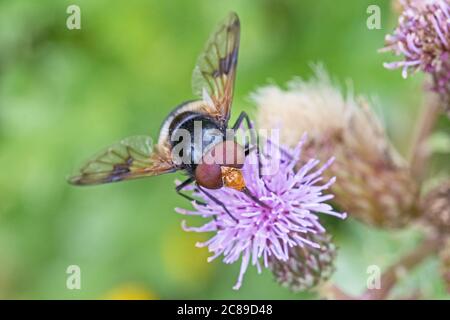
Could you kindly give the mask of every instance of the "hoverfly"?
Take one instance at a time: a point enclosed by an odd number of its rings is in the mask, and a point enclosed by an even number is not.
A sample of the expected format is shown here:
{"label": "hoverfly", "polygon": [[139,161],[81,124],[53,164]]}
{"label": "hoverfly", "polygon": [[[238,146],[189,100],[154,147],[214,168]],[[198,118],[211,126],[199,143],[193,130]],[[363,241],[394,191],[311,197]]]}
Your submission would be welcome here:
{"label": "hoverfly", "polygon": [[[226,130],[237,131],[244,123],[252,130],[252,124],[247,114],[242,112],[232,127],[228,126],[231,108],[238,56],[240,36],[240,23],[237,14],[232,12],[211,36],[198,60],[193,74],[192,83],[194,91],[201,99],[182,103],[167,116],[161,127],[157,144],[153,146],[151,137],[139,136],[127,138],[111,146],[85,163],[76,175],[69,178],[70,183],[76,185],[93,185],[153,176],[183,170],[189,177],[176,187],[176,192],[191,201],[199,201],[182,192],[183,188],[195,182],[197,189],[223,208],[235,221],[236,219],[221,201],[212,195],[208,190],[229,187],[245,193],[260,204],[266,206],[247,189],[241,170],[245,159],[251,149],[247,143],[244,148],[233,139],[226,139]],[[195,123],[201,123],[201,139],[193,138],[184,142],[184,151],[183,158],[188,158],[187,163],[174,158],[173,151],[177,143],[173,138],[182,130],[192,133]],[[208,158],[214,161],[204,161]]]}

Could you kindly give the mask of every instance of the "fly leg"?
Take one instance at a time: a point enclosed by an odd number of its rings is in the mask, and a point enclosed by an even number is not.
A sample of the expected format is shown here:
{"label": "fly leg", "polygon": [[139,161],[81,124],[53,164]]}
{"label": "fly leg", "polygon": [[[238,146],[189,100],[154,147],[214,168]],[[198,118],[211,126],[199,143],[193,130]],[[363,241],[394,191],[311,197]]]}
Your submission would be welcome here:
{"label": "fly leg", "polygon": [[188,200],[192,202],[193,201],[198,204],[203,206],[207,204],[206,203],[202,201],[196,199],[192,197],[191,196],[181,192],[182,189],[191,184],[195,181],[193,177],[190,177],[177,186],[176,187],[175,189],[177,193],[178,194]]}
{"label": "fly leg", "polygon": [[259,178],[261,178],[262,164],[260,155],[259,144],[259,137],[256,133],[254,129],[254,127],[248,115],[245,111],[241,112],[237,119],[232,128],[235,131],[237,131],[245,120],[247,127],[250,131],[250,144],[253,146],[249,148],[246,143],[245,149],[246,153],[246,156],[253,148],[257,148],[256,149],[258,160],[258,170]]}
{"label": "fly leg", "polygon": [[205,188],[201,187],[197,184],[198,189],[202,192],[209,198],[214,202],[223,208],[228,215],[229,215],[237,224],[238,220],[234,215],[233,216],[230,212],[223,202],[222,202],[204,189]]}

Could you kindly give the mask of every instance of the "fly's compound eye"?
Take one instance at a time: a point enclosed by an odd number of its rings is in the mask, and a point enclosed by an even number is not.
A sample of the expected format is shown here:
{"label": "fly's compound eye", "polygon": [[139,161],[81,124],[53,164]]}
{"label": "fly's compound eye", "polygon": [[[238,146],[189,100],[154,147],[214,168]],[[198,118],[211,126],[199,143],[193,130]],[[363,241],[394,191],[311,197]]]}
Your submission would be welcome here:
{"label": "fly's compound eye", "polygon": [[233,141],[228,140],[219,143],[213,147],[210,151],[209,150],[203,158],[202,162],[210,164],[217,164],[223,166],[231,167],[239,169],[243,167],[245,160],[245,153],[243,147],[239,144]]}
{"label": "fly's compound eye", "polygon": [[210,164],[202,162],[202,163],[198,164],[195,170],[195,178],[198,184],[208,189],[220,189],[223,185],[221,169],[220,165],[216,164]]}

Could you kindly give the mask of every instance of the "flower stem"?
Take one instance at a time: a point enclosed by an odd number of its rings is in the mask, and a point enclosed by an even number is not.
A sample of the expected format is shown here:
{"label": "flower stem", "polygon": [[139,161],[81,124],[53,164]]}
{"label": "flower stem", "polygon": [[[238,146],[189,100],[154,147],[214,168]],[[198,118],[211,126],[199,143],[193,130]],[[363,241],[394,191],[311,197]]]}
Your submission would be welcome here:
{"label": "flower stem", "polygon": [[441,243],[441,238],[436,236],[436,237],[426,239],[423,243],[410,253],[406,255],[384,272],[381,278],[381,289],[369,289],[359,298],[365,300],[378,300],[387,298],[391,290],[395,285],[397,283],[399,271],[409,271],[412,269],[436,251],[439,247]]}
{"label": "flower stem", "polygon": [[338,300],[358,300],[358,298],[349,294],[348,294],[338,286],[334,284],[330,284],[323,290],[322,290],[321,294],[324,298]]}
{"label": "flower stem", "polygon": [[329,297],[340,300],[380,300],[388,298],[388,297],[391,290],[397,283],[399,271],[409,271],[419,264],[432,254],[435,253],[441,244],[442,238],[438,236],[434,236],[426,239],[416,248],[411,252],[403,257],[398,262],[391,266],[382,274],[380,284],[382,286],[378,289],[368,289],[360,296],[352,296],[346,293],[336,285],[331,285],[326,289],[328,298]]}
{"label": "flower stem", "polygon": [[437,94],[430,92],[425,95],[425,102],[421,112],[422,112],[416,131],[415,138],[411,152],[410,160],[412,173],[418,182],[418,183],[422,182],[426,172],[426,169],[430,153],[426,145],[428,139],[433,130],[439,115],[441,99]]}

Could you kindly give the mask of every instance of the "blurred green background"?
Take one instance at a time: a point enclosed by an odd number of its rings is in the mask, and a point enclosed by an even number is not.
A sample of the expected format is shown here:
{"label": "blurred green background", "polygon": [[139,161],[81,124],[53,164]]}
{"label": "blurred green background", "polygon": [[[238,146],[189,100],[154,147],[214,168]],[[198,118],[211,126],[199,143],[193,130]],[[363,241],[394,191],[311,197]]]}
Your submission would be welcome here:
{"label": "blurred green background", "polygon": [[[417,76],[404,81],[398,72],[385,70],[381,63],[393,57],[377,53],[386,34],[395,26],[396,19],[387,0],[327,1],[323,0],[187,1],[134,0],[122,1],[49,1],[0,1],[0,190],[0,298],[61,299],[99,299],[118,295],[122,297],[189,298],[253,298],[294,299],[315,298],[315,294],[294,294],[276,284],[268,271],[259,276],[253,268],[248,271],[241,291],[231,290],[239,270],[239,264],[225,265],[218,260],[207,264],[207,250],[195,248],[194,244],[208,236],[182,232],[180,223],[183,217],[174,212],[174,207],[189,207],[189,203],[173,192],[175,174],[137,181],[86,188],[68,186],[65,179],[78,163],[100,148],[127,136],[147,133],[156,137],[161,122],[173,106],[192,98],[190,80],[195,61],[212,29],[231,9],[239,13],[242,28],[240,57],[233,114],[234,118],[242,110],[255,111],[248,97],[256,87],[272,82],[283,84],[294,76],[310,77],[312,62],[322,62],[331,74],[343,83],[352,78],[354,92],[366,94],[376,101],[376,108],[396,146],[404,155],[407,151],[420,101],[421,78]],[[415,231],[390,232],[373,230],[349,219],[331,226],[340,251],[334,280],[351,293],[361,292],[366,286],[366,266],[374,264],[385,267],[415,245],[419,238]],[[437,260],[430,259],[400,283],[398,295],[420,287],[425,297],[447,298],[437,271]],[[367,30],[367,8],[372,3],[381,7],[382,30]],[[76,3],[81,9],[81,30],[68,30],[66,7]],[[66,268],[70,265],[80,265],[82,290],[68,290]]]}

